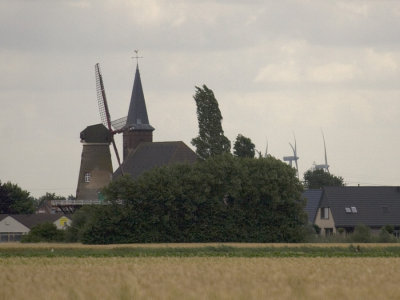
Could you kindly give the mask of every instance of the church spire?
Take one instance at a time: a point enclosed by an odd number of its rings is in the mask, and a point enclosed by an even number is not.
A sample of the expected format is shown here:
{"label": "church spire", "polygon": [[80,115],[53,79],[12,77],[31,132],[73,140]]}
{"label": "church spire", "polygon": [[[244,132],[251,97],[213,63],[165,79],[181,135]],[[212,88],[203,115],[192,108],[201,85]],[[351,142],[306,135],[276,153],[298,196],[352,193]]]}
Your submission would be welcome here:
{"label": "church spire", "polygon": [[142,142],[152,142],[152,131],[155,129],[150,125],[147,113],[146,105],[143,91],[142,86],[138,64],[137,64],[130,103],[127,120],[125,128],[123,132],[123,156],[125,160],[130,153]]}
{"label": "church spire", "polygon": [[149,123],[144,95],[141,81],[139,68],[137,64],[134,82],[131,96],[130,105],[128,113],[127,121],[126,125],[128,126],[130,130],[155,130]]}

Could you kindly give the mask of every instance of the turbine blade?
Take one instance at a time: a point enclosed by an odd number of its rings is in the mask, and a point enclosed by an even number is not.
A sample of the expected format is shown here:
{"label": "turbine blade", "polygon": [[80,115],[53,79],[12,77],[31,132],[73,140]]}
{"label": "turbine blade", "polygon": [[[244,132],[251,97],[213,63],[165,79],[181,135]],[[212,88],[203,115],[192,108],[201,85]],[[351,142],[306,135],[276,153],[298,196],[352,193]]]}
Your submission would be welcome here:
{"label": "turbine blade", "polygon": [[297,152],[296,151],[292,144],[290,142],[289,144],[292,149],[293,153]]}
{"label": "turbine blade", "polygon": [[324,134],[322,133],[324,145],[324,149],[325,161],[325,165],[327,165],[328,167],[327,154],[326,149],[326,145],[325,141]]}

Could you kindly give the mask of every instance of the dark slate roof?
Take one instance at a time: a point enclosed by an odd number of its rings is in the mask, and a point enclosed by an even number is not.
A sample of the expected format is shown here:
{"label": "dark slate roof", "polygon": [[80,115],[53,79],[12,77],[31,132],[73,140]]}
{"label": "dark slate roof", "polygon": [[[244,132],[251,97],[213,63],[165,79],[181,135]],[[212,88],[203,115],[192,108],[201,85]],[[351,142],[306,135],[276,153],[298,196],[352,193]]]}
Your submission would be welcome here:
{"label": "dark slate roof", "polygon": [[126,126],[130,129],[137,130],[155,130],[149,123],[146,106],[140,75],[139,69],[137,66],[131,97]]}
{"label": "dark slate roof", "polygon": [[111,141],[111,134],[109,130],[102,124],[95,124],[97,125],[93,125],[89,126],[79,134],[82,142],[91,143],[110,143]]}
{"label": "dark slate roof", "polygon": [[[324,191],[320,207],[330,207],[336,227],[357,226],[355,225],[362,224],[373,227],[380,227],[386,225],[391,225],[396,226],[400,225],[400,187],[370,187],[366,186],[360,187],[355,186],[351,187],[346,187],[324,187]],[[357,212],[346,212],[346,208],[351,211],[353,206]]]}
{"label": "dark slate roof", "polygon": [[308,216],[308,219],[309,223],[314,223],[315,218],[320,202],[323,192],[321,189],[308,189],[310,190],[305,190],[302,195],[306,200],[307,200],[305,209],[304,209]]}
{"label": "dark slate roof", "polygon": [[36,225],[48,222],[52,223],[64,216],[70,219],[72,219],[68,216],[63,214],[3,214],[1,215],[0,216],[0,221],[4,219],[5,217],[9,216],[13,218],[22,224],[30,229]]}
{"label": "dark slate roof", "polygon": [[[186,144],[181,141],[177,141],[173,142],[152,142],[140,143],[138,147],[127,156],[122,165],[125,174],[129,174],[134,178],[136,178],[144,172],[156,167],[178,163],[193,163],[197,160],[197,156]],[[121,175],[120,168],[118,168],[114,174],[113,180]]]}

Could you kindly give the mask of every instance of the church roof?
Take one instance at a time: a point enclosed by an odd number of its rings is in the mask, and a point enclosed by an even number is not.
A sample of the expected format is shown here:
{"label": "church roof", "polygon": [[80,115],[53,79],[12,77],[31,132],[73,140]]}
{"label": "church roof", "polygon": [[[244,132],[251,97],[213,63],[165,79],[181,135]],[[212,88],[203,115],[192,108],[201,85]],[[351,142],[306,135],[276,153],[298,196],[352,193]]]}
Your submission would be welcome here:
{"label": "church roof", "polygon": [[[142,143],[133,151],[129,155],[123,162],[122,167],[125,174],[130,174],[133,178],[137,178],[144,172],[156,167],[178,163],[193,163],[197,160],[197,156],[186,144],[181,141],[173,141],[171,142],[150,142]],[[115,179],[121,175],[120,167],[118,168],[113,175],[113,179]]]}
{"label": "church roof", "polygon": [[134,81],[129,109],[128,114],[126,126],[130,129],[137,130],[155,130],[149,123],[146,106],[140,75],[139,69],[137,65]]}

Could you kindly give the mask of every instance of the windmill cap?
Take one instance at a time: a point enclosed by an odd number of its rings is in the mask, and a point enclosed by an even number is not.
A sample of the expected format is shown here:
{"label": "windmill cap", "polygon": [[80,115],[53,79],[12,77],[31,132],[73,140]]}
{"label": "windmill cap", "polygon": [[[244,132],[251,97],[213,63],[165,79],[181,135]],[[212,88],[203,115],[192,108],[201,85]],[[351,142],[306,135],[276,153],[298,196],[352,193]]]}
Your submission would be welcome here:
{"label": "windmill cap", "polygon": [[80,137],[82,142],[91,143],[110,143],[111,141],[111,134],[109,130],[102,124],[97,124],[86,127],[80,134]]}

